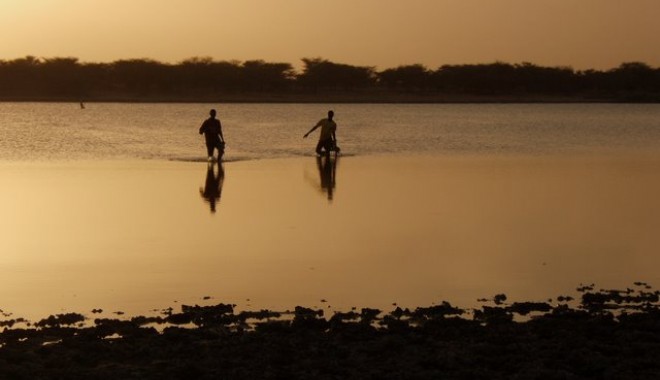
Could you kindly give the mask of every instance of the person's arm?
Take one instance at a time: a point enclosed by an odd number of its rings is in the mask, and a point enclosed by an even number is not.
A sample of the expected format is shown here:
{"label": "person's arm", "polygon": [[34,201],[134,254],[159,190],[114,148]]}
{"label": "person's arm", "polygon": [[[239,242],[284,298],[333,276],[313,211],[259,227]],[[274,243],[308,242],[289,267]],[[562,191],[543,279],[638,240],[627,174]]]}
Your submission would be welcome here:
{"label": "person's arm", "polygon": [[311,133],[319,127],[321,126],[321,121],[319,121],[316,125],[309,130],[303,137],[304,138],[305,138]]}
{"label": "person's arm", "polygon": [[199,133],[200,135],[204,133],[205,129],[206,122],[203,122],[203,123],[200,128],[199,131]]}

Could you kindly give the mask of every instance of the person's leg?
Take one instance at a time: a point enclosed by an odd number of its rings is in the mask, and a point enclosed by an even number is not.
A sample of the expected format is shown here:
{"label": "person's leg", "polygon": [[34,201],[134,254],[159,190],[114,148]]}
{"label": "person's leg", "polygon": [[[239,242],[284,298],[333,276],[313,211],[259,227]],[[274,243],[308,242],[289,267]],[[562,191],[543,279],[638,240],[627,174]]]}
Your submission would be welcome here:
{"label": "person's leg", "polygon": [[329,154],[334,148],[334,142],[332,139],[328,139],[324,141],[323,147],[325,151],[326,154]]}
{"label": "person's leg", "polygon": [[213,158],[214,146],[213,144],[207,144],[207,153],[209,158]]}
{"label": "person's leg", "polygon": [[223,141],[219,141],[217,145],[218,155],[218,160],[219,162],[222,158],[224,154],[225,143]]}
{"label": "person's leg", "polygon": [[324,141],[319,141],[316,147],[316,153],[319,155],[323,154],[322,153],[322,149],[324,145]]}

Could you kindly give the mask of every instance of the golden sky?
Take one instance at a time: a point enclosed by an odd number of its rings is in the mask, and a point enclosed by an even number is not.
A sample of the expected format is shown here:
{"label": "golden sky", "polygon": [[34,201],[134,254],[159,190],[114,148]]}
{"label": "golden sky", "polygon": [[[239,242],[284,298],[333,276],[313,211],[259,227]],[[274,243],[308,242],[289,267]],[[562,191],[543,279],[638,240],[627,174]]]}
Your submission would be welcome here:
{"label": "golden sky", "polygon": [[642,61],[660,67],[660,49],[656,40],[660,33],[660,0],[300,0],[0,0],[0,59],[13,59],[29,55],[40,57],[76,57],[85,62],[107,62],[128,58],[149,58],[172,63],[196,56],[208,56],[218,60],[236,60],[263,59],[270,62],[288,62],[298,66],[302,57],[322,57],[335,62],[373,66],[383,69],[405,64],[421,63],[432,69],[444,64],[507,62],[515,63],[526,61],[542,65],[608,69],[630,61]]}

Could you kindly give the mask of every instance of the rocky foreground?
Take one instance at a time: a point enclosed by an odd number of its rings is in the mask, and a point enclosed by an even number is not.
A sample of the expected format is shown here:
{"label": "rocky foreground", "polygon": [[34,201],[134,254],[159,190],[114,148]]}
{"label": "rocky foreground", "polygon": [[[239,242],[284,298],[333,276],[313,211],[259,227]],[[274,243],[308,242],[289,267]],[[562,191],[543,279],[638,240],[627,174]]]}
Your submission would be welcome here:
{"label": "rocky foreground", "polygon": [[161,316],[87,320],[81,313],[54,315],[35,323],[18,320],[0,321],[5,330],[0,335],[0,379],[308,379],[573,379],[586,378],[609,379],[660,379],[660,293],[641,282],[632,288],[623,290],[595,290],[593,286],[580,287],[578,300],[565,296],[543,302],[510,302],[501,294],[489,299],[478,310],[463,310],[446,303],[412,310],[397,308],[390,313],[368,308],[326,316],[323,311],[298,307],[293,312],[234,312],[234,305],[182,306],[180,313],[168,308]]}

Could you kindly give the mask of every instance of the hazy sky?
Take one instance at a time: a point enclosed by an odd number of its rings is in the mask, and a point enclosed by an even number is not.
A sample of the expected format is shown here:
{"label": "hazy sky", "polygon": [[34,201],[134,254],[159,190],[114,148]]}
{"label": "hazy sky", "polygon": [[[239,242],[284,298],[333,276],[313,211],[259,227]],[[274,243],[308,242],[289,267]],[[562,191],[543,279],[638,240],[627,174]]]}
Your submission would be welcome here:
{"label": "hazy sky", "polygon": [[236,60],[263,59],[270,62],[288,62],[298,66],[302,57],[322,57],[335,62],[371,66],[383,69],[404,64],[420,63],[434,69],[443,64],[472,63],[487,63],[499,60],[514,63],[526,61],[542,65],[605,69],[630,61],[642,61],[660,67],[660,50],[657,39],[660,34],[660,0],[317,0],[0,0],[0,59],[14,59],[29,55],[40,57],[76,57],[85,62],[107,62],[128,58],[148,58],[174,63],[193,56],[208,56],[218,60]]}

